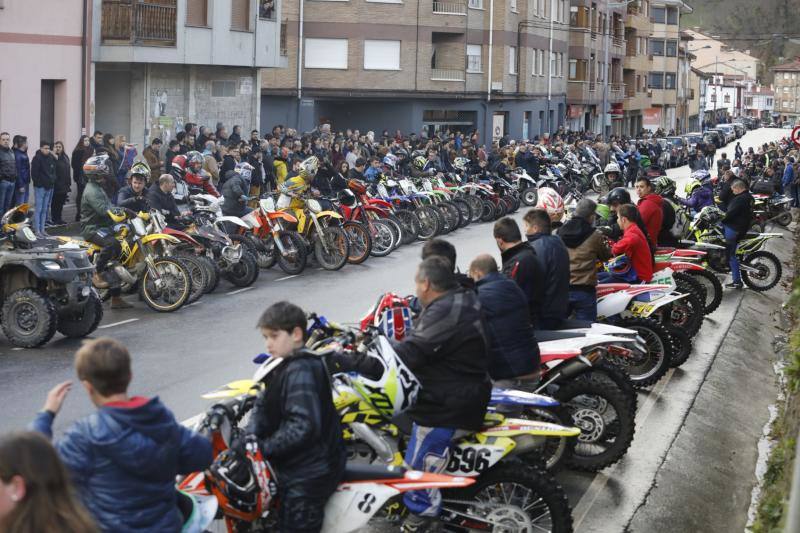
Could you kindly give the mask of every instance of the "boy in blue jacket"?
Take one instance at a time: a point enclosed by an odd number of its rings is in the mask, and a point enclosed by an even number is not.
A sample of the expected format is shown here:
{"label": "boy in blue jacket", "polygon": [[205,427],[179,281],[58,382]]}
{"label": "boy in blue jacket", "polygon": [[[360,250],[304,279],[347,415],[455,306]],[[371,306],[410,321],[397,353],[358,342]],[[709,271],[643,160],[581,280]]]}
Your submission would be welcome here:
{"label": "boy in blue jacket", "polygon": [[[131,378],[130,354],[120,342],[107,338],[86,341],[76,354],[75,365],[78,377],[97,409],[94,413],[74,423],[55,445],[85,505],[104,532],[178,532],[182,529],[183,518],[178,508],[175,481],[175,476],[205,469],[212,462],[212,450],[209,440],[180,425],[159,399],[129,396],[127,391]],[[53,421],[71,387],[71,381],[56,385],[49,393],[44,408],[33,421],[33,428],[51,438]]]}

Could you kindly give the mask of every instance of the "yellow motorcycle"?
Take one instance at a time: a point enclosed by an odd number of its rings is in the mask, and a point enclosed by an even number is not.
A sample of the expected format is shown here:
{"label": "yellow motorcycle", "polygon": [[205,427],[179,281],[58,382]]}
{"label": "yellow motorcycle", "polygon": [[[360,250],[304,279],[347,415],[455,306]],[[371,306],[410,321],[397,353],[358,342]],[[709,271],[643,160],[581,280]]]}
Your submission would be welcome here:
{"label": "yellow motorcycle", "polygon": [[[143,212],[135,214],[116,209],[108,212],[115,224],[114,233],[121,246],[122,251],[120,257],[109,263],[109,271],[116,276],[115,284],[120,286],[122,292],[130,293],[138,289],[140,296],[151,309],[160,312],[172,312],[183,306],[191,294],[191,276],[180,259],[161,256],[158,251],[161,244],[180,244],[177,238],[161,233],[149,233],[147,227],[150,215]],[[89,242],[68,237],[57,237],[60,241],[86,249],[94,261],[103,247]],[[110,296],[109,290],[100,290],[101,296],[105,299]]]}
{"label": "yellow motorcycle", "polygon": [[341,225],[343,219],[341,215],[333,211],[323,209],[319,200],[311,198],[307,199],[284,188],[279,196],[276,208],[290,211],[297,219],[297,233],[303,237],[313,251],[318,263],[327,270],[339,270],[345,265],[349,256],[349,241],[346,233]]}

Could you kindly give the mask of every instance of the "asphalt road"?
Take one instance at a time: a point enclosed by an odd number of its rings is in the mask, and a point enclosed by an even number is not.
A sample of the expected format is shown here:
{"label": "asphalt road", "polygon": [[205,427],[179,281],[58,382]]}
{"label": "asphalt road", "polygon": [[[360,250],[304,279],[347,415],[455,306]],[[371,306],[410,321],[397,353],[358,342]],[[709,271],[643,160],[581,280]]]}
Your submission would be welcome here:
{"label": "asphalt road", "polygon": [[[109,335],[128,345],[134,358],[132,393],[147,396],[158,395],[182,420],[200,413],[207,404],[199,395],[227,382],[250,376],[254,367],[250,359],[265,348],[255,325],[259,313],[272,303],[285,299],[342,322],[357,321],[383,292],[390,290],[403,294],[413,292],[413,277],[422,245],[417,243],[400,248],[385,258],[372,258],[362,265],[349,265],[337,273],[313,268],[298,276],[287,276],[279,270],[262,271],[259,280],[249,289],[238,289],[223,281],[214,294],[204,296],[199,302],[171,314],[157,314],[129,296],[136,308],[124,311],[106,310],[103,322],[95,336]],[[741,292],[727,293],[721,307],[707,320],[695,342],[695,354],[683,368],[673,372],[640,398],[636,439],[625,460],[597,475],[566,473],[559,475],[573,505],[576,531],[622,531],[642,502],[639,496],[649,489],[673,435],[677,432],[730,325],[731,318],[741,299]],[[41,405],[49,388],[61,381],[74,378],[71,359],[80,342],[58,336],[44,348],[25,350],[12,347],[5,339],[0,339],[0,431],[24,428]],[[462,271],[478,253],[492,252],[500,259],[488,223],[469,226],[447,237],[458,249],[458,263]],[[75,388],[57,419],[56,431],[62,431],[69,423],[93,410],[80,388]],[[787,132],[775,129],[762,129],[747,133],[740,141],[744,149],[780,138]],[[669,170],[669,175],[678,180],[680,192],[689,174],[687,166]],[[733,154],[733,143],[720,152]]]}

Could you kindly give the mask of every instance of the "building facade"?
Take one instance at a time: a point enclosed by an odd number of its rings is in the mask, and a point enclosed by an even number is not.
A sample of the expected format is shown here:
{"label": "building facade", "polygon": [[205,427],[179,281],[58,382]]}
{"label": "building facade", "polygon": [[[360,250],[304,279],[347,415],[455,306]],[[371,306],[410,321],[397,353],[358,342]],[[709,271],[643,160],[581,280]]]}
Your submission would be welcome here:
{"label": "building facade", "polygon": [[639,0],[629,4],[626,8],[625,29],[626,52],[623,62],[623,79],[625,95],[622,105],[622,134],[635,137],[643,130],[643,116],[645,111],[651,107],[651,98],[647,80],[650,67],[648,45],[651,31],[650,12],[650,0]]}
{"label": "building facade", "polygon": [[692,66],[697,69],[710,74],[737,75],[744,75],[754,79],[758,76],[758,70],[761,60],[749,54],[749,50],[740,51],[732,49],[725,43],[705,34],[700,33],[695,29],[687,29],[683,32],[694,40],[689,50],[695,55]]}
{"label": "building facade", "polygon": [[337,129],[424,131],[429,135],[441,130],[479,130],[483,141],[506,134],[519,138],[532,138],[557,129],[566,114],[566,81],[568,62],[569,0],[453,0],[449,1],[395,0],[285,0],[282,4],[281,67],[262,71],[261,127],[267,130],[277,124],[291,125],[304,132],[326,121]]}
{"label": "building facade", "polygon": [[572,0],[570,10],[569,74],[567,86],[568,126],[574,130],[585,130],[608,135],[622,133],[623,103],[625,92],[623,78],[623,59],[626,53],[624,7],[615,7],[607,0]]}
{"label": "building facade", "polygon": [[232,125],[241,125],[244,132],[259,127],[261,68],[278,66],[280,5],[266,10],[259,0],[232,0],[228,3],[209,0],[153,0],[149,2],[121,2],[117,0],[92,0],[92,110],[93,128],[106,132],[126,135],[129,142],[140,144],[140,148],[154,137],[171,138],[188,122],[212,126],[220,122],[230,129]]}
{"label": "building facade", "polygon": [[680,31],[681,15],[693,12],[689,5],[680,0],[651,0],[650,17],[652,22],[649,48],[650,66],[648,78],[648,87],[651,93],[651,106],[645,113],[644,128],[653,131],[660,128],[668,132],[678,128],[678,99],[679,53],[681,36]]}
{"label": "building facade", "polygon": [[67,151],[71,152],[88,123],[89,102],[83,97],[88,93],[88,61],[84,44],[86,15],[81,8],[82,2],[72,1],[67,9],[62,0],[40,0],[34,9],[26,2],[5,2],[0,11],[0,41],[5,59],[0,66],[0,130],[27,137],[31,157],[42,140],[63,142]]}
{"label": "building facade", "polygon": [[800,56],[793,61],[772,67],[775,77],[774,111],[777,119],[782,122],[800,123]]}
{"label": "building facade", "polygon": [[761,119],[763,121],[771,121],[774,110],[774,91],[770,88],[757,85],[744,92],[744,100],[743,107],[745,116]]}

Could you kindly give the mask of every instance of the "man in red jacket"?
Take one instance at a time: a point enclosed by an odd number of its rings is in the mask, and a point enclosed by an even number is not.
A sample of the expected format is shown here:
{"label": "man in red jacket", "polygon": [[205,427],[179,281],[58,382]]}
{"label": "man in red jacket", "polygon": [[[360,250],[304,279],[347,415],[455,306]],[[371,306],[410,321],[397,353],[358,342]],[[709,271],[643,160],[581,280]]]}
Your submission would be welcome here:
{"label": "man in red jacket", "polygon": [[663,198],[655,193],[651,183],[648,179],[643,177],[636,181],[635,188],[639,198],[638,205],[638,209],[642,220],[647,230],[648,235],[646,236],[654,246],[657,246],[657,239],[660,232],[663,220]]}
{"label": "man in red jacket", "polygon": [[626,254],[640,281],[649,282],[653,277],[653,258],[646,238],[636,222],[639,215],[636,206],[629,204],[624,204],[617,209],[618,223],[623,232],[623,237],[612,246],[612,254],[617,255]]}

